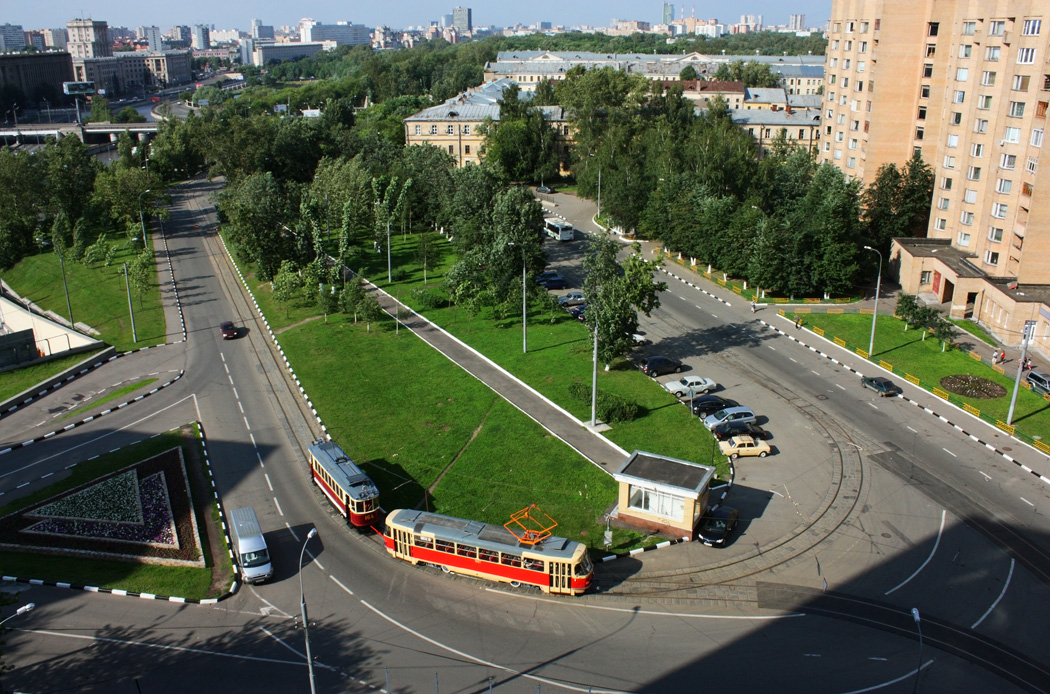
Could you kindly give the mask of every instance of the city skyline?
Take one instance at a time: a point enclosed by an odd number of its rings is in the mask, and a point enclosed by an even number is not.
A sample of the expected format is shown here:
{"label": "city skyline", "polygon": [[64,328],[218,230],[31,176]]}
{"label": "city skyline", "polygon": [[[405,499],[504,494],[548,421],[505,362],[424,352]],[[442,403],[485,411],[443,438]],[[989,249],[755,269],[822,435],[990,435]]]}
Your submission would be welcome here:
{"label": "city skyline", "polygon": [[[549,22],[556,26],[608,26],[613,18],[661,23],[663,3],[659,0],[642,3],[617,0],[568,4],[554,0],[539,0],[523,5],[490,2],[457,2],[453,0],[400,0],[351,8],[345,4],[326,0],[294,6],[270,0],[258,0],[249,6],[212,4],[194,0],[173,5],[145,5],[124,0],[104,0],[88,5],[77,3],[24,4],[7,9],[0,17],[0,22],[21,25],[24,30],[63,27],[69,20],[81,18],[104,20],[111,26],[137,27],[154,25],[166,30],[169,26],[204,24],[220,29],[250,30],[251,19],[258,18],[268,25],[291,26],[308,17],[327,23],[346,21],[371,26],[387,26],[394,29],[428,24],[450,14],[456,5],[472,8],[473,22],[476,27],[527,25]],[[789,6],[769,0],[750,0],[727,15],[724,7],[717,7],[712,3],[673,3],[675,19],[680,18],[683,6],[686,14],[706,19],[714,17],[727,24],[738,22],[741,14],[762,15],[766,25],[787,25],[789,14],[805,14],[808,27],[823,26],[830,11],[829,0],[797,0]]]}

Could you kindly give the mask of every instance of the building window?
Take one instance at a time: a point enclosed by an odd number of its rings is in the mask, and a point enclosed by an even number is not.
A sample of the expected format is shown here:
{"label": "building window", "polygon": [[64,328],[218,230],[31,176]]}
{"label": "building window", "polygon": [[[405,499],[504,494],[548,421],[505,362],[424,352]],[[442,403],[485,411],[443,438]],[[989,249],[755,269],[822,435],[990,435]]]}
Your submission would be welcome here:
{"label": "building window", "polygon": [[920,120],[925,120],[927,113],[927,107],[921,105],[918,110],[918,114],[917,119]]}
{"label": "building window", "polygon": [[970,241],[970,233],[959,232],[957,236],[957,245],[964,247],[968,246]]}
{"label": "building window", "polygon": [[943,218],[936,218],[934,221],[934,229],[941,231],[946,228],[946,220]]}
{"label": "building window", "polygon": [[932,271],[926,271],[920,272],[920,285],[929,285],[931,282]]}
{"label": "building window", "polygon": [[955,80],[958,81],[963,82],[968,80],[968,68],[957,68]]}
{"label": "building window", "polygon": [[939,23],[935,22],[929,22],[928,25],[928,36],[937,36],[939,28]]}
{"label": "building window", "polygon": [[469,144],[464,146],[464,154],[467,155],[471,155],[470,146]]}
{"label": "building window", "polygon": [[935,56],[936,46],[935,44],[927,44],[926,49],[926,57],[930,58]]}
{"label": "building window", "polygon": [[1018,50],[1016,64],[1034,64],[1035,60],[1036,48],[1022,48]]}
{"label": "building window", "polygon": [[945,210],[949,209],[950,201],[948,197],[939,197],[937,204],[937,209],[941,210]]}
{"label": "building window", "polygon": [[1024,116],[1025,106],[1025,102],[1010,102],[1008,116],[1016,118],[1020,118]]}
{"label": "building window", "polygon": [[982,73],[982,79],[981,84],[984,86],[994,86],[996,79],[996,72],[992,71],[986,71]]}
{"label": "building window", "polygon": [[1034,190],[1032,184],[1027,182],[1022,182],[1022,193],[1024,196],[1031,197]]}
{"label": "building window", "polygon": [[933,74],[933,63],[925,63],[923,70],[923,78],[932,78]]}
{"label": "building window", "polygon": [[996,218],[1006,218],[1008,210],[1008,205],[1003,203],[995,202],[997,203],[993,203],[991,215]]}
{"label": "building window", "polygon": [[860,21],[859,24],[859,33],[868,33],[869,24],[867,21]]}
{"label": "building window", "polygon": [[985,57],[985,61],[998,61],[1000,56],[1001,47],[997,46],[990,46],[986,48]]}
{"label": "building window", "polygon": [[957,147],[958,143],[959,136],[956,134],[949,134],[947,140],[947,147],[952,148]]}
{"label": "building window", "polygon": [[1006,127],[1004,134],[1004,141],[1007,143],[1019,143],[1021,130],[1015,127]]}
{"label": "building window", "polygon": [[941,186],[940,186],[942,190],[951,190],[952,186],[952,178],[948,177],[942,177],[941,182]]}
{"label": "building window", "polygon": [[965,91],[961,90],[955,90],[953,94],[953,103],[964,103],[965,97]]}
{"label": "building window", "polygon": [[1004,194],[1010,194],[1012,187],[1012,180],[999,178],[997,181],[996,192]]}
{"label": "building window", "polygon": [[1002,154],[1000,158],[1000,169],[1012,170],[1015,168],[1016,162],[1016,155],[1006,154]]}
{"label": "building window", "polygon": [[1030,83],[1030,76],[1024,75],[1014,75],[1012,82],[1012,89],[1015,91],[1027,91]]}
{"label": "building window", "polygon": [[806,136],[804,128],[800,128],[798,132],[797,140],[804,140]]}
{"label": "building window", "polygon": [[960,125],[962,121],[962,112],[951,112],[949,119],[949,125]]}
{"label": "building window", "polygon": [[[1042,118],[1047,115],[1048,107],[1048,101],[1041,101],[1037,103],[1036,117]],[[1050,75],[1047,75],[1043,86],[1044,91],[1050,90]]]}
{"label": "building window", "polygon": [[466,124],[462,126],[462,134],[465,135],[470,135],[470,127],[472,127],[468,124]]}
{"label": "building window", "polygon": [[866,41],[862,41],[859,45],[859,53],[863,54],[866,53],[868,42]]}
{"label": "building window", "polygon": [[994,227],[989,227],[988,239],[993,242],[997,243],[1002,241],[1003,229]]}
{"label": "building window", "polygon": [[421,135],[422,130],[422,126],[418,124],[414,126],[414,134],[418,136],[419,135]]}
{"label": "building window", "polygon": [[976,22],[972,21],[965,21],[962,25],[962,34],[964,35],[971,36],[975,34]]}
{"label": "building window", "polygon": [[851,139],[849,143],[849,149],[851,150],[855,150],[857,149],[858,141],[857,139]]}
{"label": "building window", "polygon": [[997,265],[999,261],[999,252],[987,251],[986,250],[984,258],[985,263],[991,265]]}
{"label": "building window", "polygon": [[972,54],[972,45],[968,44],[961,44],[959,50],[959,58],[965,59],[966,58],[970,58]]}
{"label": "building window", "polygon": [[966,189],[964,192],[963,202],[965,203],[972,204],[976,203],[977,197],[977,191],[973,189]]}
{"label": "building window", "polygon": [[847,21],[845,27],[846,25],[846,33],[853,33],[854,31],[854,22],[852,21]]}
{"label": "building window", "polygon": [[448,124],[446,127],[446,134],[451,135],[455,134],[455,126],[452,124]]}
{"label": "building window", "polygon": [[1037,170],[1037,157],[1028,157],[1026,161],[1026,172],[1030,174],[1035,174]]}
{"label": "building window", "polygon": [[854,168],[855,166],[856,161],[855,157],[849,157],[847,160],[847,168]]}
{"label": "building window", "polygon": [[972,166],[968,170],[967,175],[967,179],[975,181],[980,180],[981,172],[981,168]]}
{"label": "building window", "polygon": [[960,223],[963,225],[969,226],[973,224],[974,214],[972,211],[963,211],[960,216]]}
{"label": "building window", "polygon": [[988,36],[1003,36],[1005,31],[1005,21],[991,21],[989,24]]}
{"label": "building window", "polygon": [[920,126],[916,128],[915,133],[915,140],[924,140],[924,128]]}
{"label": "building window", "polygon": [[987,133],[988,124],[988,120],[984,119],[979,119],[975,121],[974,132],[977,133]]}
{"label": "building window", "polygon": [[848,88],[849,81],[849,77],[843,77],[841,83],[842,88]]}
{"label": "building window", "polygon": [[448,153],[449,155],[453,155],[455,154],[454,149],[454,145],[448,145]]}
{"label": "building window", "polygon": [[984,144],[972,144],[971,153],[971,157],[979,158],[983,156],[983,150]]}
{"label": "building window", "polygon": [[1041,19],[1029,19],[1024,21],[1022,28],[1022,36],[1034,36],[1039,35],[1041,26]]}
{"label": "building window", "polygon": [[945,156],[943,163],[944,168],[951,169],[955,167],[955,156]]}
{"label": "building window", "polygon": [[1043,139],[1044,131],[1043,129],[1033,129],[1031,137],[1030,144],[1035,147],[1041,147]]}
{"label": "building window", "polygon": [[839,39],[834,39],[831,44],[831,49],[836,51],[839,47]]}
{"label": "building window", "polygon": [[651,514],[678,520],[684,518],[684,499],[670,494],[652,489],[648,489],[634,485],[629,485],[629,507],[638,510]]}
{"label": "building window", "polygon": [[977,108],[983,110],[987,110],[991,108],[993,96],[989,95],[981,95],[978,97]]}

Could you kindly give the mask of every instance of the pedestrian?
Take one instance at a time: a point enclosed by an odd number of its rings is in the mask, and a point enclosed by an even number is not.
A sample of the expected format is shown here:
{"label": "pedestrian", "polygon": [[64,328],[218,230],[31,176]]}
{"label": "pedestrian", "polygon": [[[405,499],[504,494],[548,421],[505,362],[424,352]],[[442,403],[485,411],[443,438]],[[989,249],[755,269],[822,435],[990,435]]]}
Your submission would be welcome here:
{"label": "pedestrian", "polygon": [[751,312],[754,313],[756,312],[756,304],[755,300],[752,299],[750,303]]}
{"label": "pedestrian", "polygon": [[991,358],[993,366],[997,364],[998,362],[998,349],[994,350],[993,349],[993,354]]}
{"label": "pedestrian", "polygon": [[1005,349],[1001,349],[1000,351],[999,358],[999,362],[1000,364],[1004,364],[1006,360],[1006,356]]}
{"label": "pedestrian", "polygon": [[801,318],[800,316],[796,316],[795,321],[795,325],[796,329],[800,329],[801,325]]}
{"label": "pedestrian", "polygon": [[1032,368],[1032,363],[1030,358],[1027,358],[1024,363],[1023,370],[1031,370]]}

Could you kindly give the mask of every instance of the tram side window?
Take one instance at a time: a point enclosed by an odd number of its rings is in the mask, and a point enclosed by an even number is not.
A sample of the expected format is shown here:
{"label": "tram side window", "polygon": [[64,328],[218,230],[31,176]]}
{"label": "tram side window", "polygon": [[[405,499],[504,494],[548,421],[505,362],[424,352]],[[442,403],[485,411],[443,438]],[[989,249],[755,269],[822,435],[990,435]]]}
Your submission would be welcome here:
{"label": "tram side window", "polygon": [[483,549],[479,549],[479,558],[484,561],[493,562],[499,562],[499,556],[497,552],[490,550]]}
{"label": "tram side window", "polygon": [[543,570],[544,563],[540,560],[532,559],[524,559],[524,568],[531,570]]}
{"label": "tram side window", "polygon": [[448,541],[438,540],[435,541],[437,551],[443,551],[441,552],[454,553],[455,551],[455,547],[454,543]]}
{"label": "tram side window", "polygon": [[477,558],[477,548],[471,546],[459,545],[457,547],[457,554],[461,556],[469,557],[473,558]]}
{"label": "tram side window", "polygon": [[515,567],[521,567],[521,558],[514,555],[508,554],[502,554],[500,560],[502,564]]}
{"label": "tram side window", "polygon": [[414,539],[415,546],[430,549],[434,548],[434,539],[422,536],[416,536]]}

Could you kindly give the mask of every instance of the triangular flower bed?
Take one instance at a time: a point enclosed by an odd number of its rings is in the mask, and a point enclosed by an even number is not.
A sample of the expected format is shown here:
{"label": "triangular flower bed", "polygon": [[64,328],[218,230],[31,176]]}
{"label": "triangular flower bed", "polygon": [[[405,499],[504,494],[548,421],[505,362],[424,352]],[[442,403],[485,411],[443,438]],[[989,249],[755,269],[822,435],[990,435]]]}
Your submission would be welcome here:
{"label": "triangular flower bed", "polygon": [[0,519],[0,547],[44,553],[92,557],[169,565],[204,567],[204,561],[181,448],[177,447],[42,501]]}

